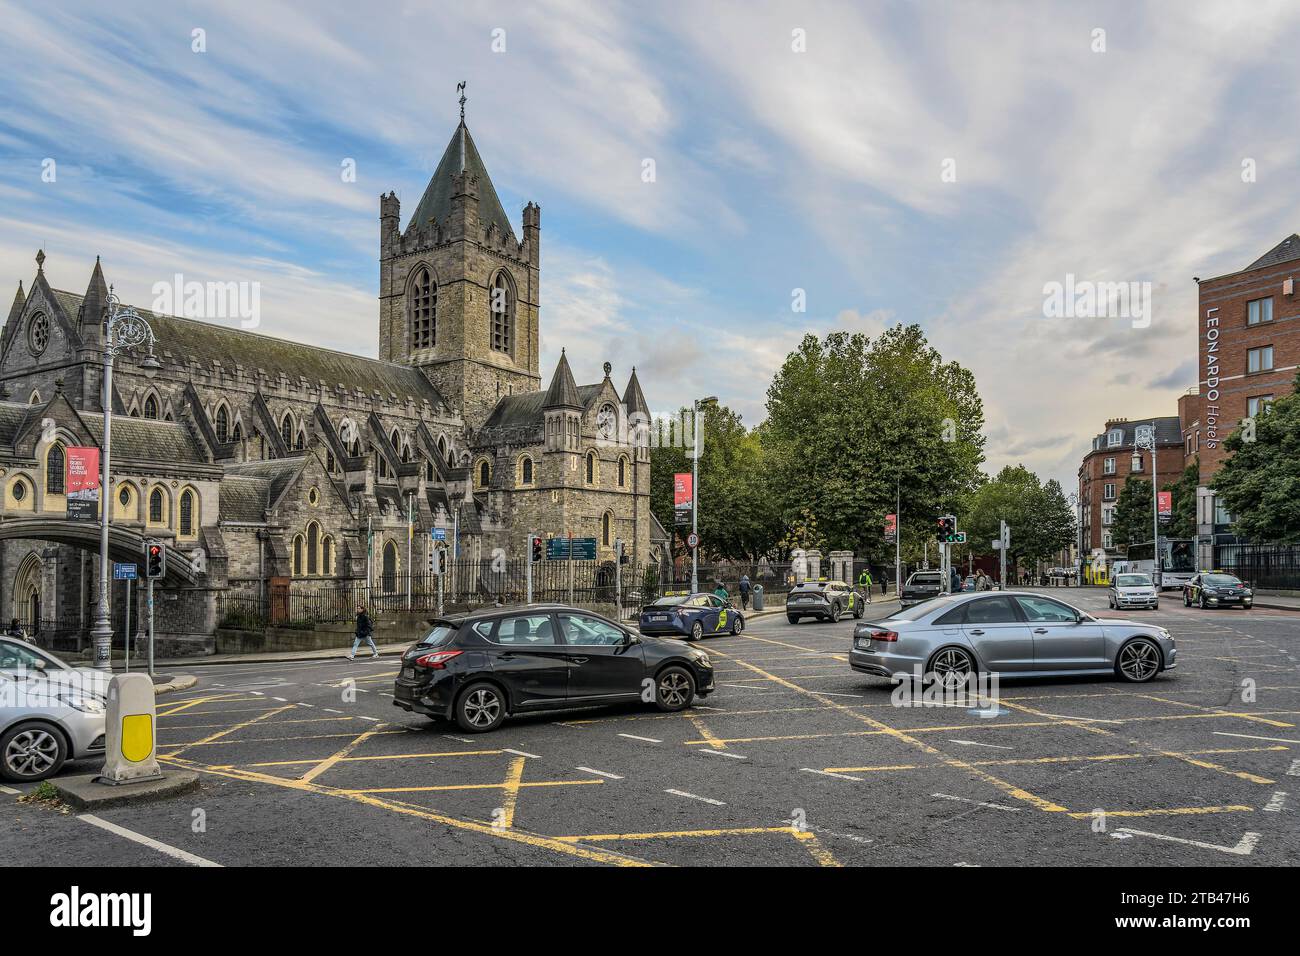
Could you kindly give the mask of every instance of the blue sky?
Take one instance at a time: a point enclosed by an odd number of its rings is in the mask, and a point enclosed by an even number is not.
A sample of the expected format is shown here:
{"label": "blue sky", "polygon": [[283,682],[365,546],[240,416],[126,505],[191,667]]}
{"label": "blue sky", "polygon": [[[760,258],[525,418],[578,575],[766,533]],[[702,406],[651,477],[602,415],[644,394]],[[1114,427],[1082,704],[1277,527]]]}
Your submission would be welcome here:
{"label": "blue sky", "polygon": [[[1177,396],[1196,381],[1193,278],[1238,270],[1300,226],[1296,203],[1299,8],[1281,3],[1132,3],[626,4],[267,3],[185,4],[0,4],[0,283],[30,282],[40,245],[54,287],[83,291],[97,254],[124,299],[148,306],[152,284],[180,272],[188,279],[261,282],[262,332],[375,355],[378,195],[396,189],[409,216],[457,121],[456,82],[468,80],[467,121],[515,227],[525,201],[541,204],[543,375],[566,346],[580,381],[596,380],[606,359],[621,383],[635,363],[654,408],[715,392],[757,424],[771,375],[805,331],[878,330],[895,321],[920,322],[943,354],[972,368],[986,403],[989,467],[1021,462],[1068,485],[1089,439],[1109,416],[1173,415]],[[1044,319],[1042,286],[1070,275],[1096,281],[1150,281],[1155,318],[1148,330],[1117,319]],[[807,312],[791,312],[792,290],[806,290]],[[57,181],[42,182],[42,160],[56,160]],[[357,182],[341,181],[343,160],[356,160]],[[1242,160],[1255,160],[1257,181],[1242,182]],[[205,30],[206,52],[192,52],[193,30]],[[644,159],[655,160],[655,182],[641,181]],[[495,30],[504,30],[505,52],[493,52]]]}

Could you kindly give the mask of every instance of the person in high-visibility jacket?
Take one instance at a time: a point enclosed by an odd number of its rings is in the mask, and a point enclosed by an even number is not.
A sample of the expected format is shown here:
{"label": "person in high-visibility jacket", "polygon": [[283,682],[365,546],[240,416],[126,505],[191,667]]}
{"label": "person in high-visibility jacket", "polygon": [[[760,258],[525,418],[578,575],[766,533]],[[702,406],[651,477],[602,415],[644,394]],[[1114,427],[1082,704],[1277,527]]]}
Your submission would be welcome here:
{"label": "person in high-visibility jacket", "polygon": [[865,567],[859,575],[858,584],[864,595],[866,603],[871,603],[872,577],[869,568]]}

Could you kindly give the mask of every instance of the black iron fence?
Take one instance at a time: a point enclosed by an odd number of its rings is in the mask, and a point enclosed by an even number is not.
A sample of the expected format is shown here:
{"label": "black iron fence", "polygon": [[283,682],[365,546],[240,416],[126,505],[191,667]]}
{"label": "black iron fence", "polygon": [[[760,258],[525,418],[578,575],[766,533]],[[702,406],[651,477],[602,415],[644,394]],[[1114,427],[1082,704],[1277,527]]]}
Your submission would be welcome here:
{"label": "black iron fence", "polygon": [[1300,544],[1277,545],[1230,544],[1218,546],[1216,568],[1235,575],[1255,588],[1285,590],[1300,590]]}

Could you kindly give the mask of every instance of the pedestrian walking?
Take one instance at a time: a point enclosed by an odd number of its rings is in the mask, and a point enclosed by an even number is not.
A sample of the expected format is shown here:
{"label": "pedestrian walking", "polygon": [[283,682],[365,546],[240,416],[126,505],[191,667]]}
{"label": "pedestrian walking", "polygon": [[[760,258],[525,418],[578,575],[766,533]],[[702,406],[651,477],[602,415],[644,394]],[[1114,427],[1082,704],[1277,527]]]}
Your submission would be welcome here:
{"label": "pedestrian walking", "polygon": [[739,589],[742,605],[742,610],[747,610],[751,591],[751,583],[747,574],[742,574],[739,583]]}
{"label": "pedestrian walking", "polygon": [[723,583],[719,581],[713,593],[718,598],[725,603],[729,601],[730,597],[728,591]]}
{"label": "pedestrian walking", "polygon": [[369,646],[375,659],[379,657],[376,645],[373,639],[373,622],[366,610],[364,604],[358,604],[354,639],[351,650],[348,656],[348,660],[354,660],[356,653],[363,639]]}
{"label": "pedestrian walking", "polygon": [[17,617],[11,619],[11,623],[5,632],[5,636],[13,638],[29,643],[34,643],[33,639],[26,632],[21,625]]}
{"label": "pedestrian walking", "polygon": [[961,580],[960,575],[955,566],[950,568],[950,591],[953,593],[958,593],[961,589]]}

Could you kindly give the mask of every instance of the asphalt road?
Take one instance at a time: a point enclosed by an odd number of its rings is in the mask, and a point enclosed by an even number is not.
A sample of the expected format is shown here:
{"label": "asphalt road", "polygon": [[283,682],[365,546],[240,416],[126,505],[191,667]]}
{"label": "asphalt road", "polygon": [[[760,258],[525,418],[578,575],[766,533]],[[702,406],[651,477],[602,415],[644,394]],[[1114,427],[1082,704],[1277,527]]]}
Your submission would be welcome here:
{"label": "asphalt road", "polygon": [[[77,815],[19,803],[15,792],[0,793],[0,861],[76,865],[159,865],[202,860],[224,865],[449,864],[900,865],[1295,865],[1300,859],[1300,829],[1296,823],[1300,765],[1300,613],[1186,609],[1167,596],[1159,612],[1130,612],[1166,625],[1180,644],[1180,667],[1145,685],[1078,679],[1002,681],[995,716],[962,706],[898,707],[886,682],[852,672],[846,663],[853,622],[788,624],[782,614],[755,620],[743,635],[704,641],[718,666],[719,692],[682,714],[665,715],[636,706],[511,720],[495,733],[477,736],[403,712],[390,703],[393,660],[205,666],[194,689],[159,700],[159,752],[167,762],[201,771],[203,791],[171,802],[102,811],[97,817],[122,829],[112,833]],[[1104,591],[1053,592],[1106,617]]]}

